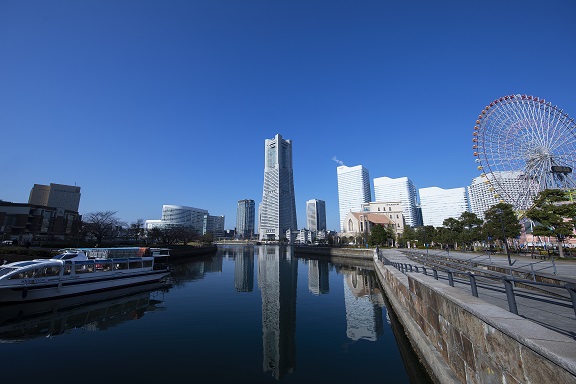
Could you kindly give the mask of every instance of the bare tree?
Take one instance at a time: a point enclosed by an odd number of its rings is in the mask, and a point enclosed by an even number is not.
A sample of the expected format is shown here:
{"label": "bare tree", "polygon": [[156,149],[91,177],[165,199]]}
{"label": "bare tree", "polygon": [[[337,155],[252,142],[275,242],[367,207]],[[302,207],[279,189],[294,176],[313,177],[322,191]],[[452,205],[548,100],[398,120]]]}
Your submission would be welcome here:
{"label": "bare tree", "polygon": [[101,244],[104,239],[112,237],[121,226],[127,225],[115,216],[117,212],[115,211],[99,211],[97,212],[91,212],[85,215],[83,224],[87,233],[93,235],[97,240],[98,244]]}

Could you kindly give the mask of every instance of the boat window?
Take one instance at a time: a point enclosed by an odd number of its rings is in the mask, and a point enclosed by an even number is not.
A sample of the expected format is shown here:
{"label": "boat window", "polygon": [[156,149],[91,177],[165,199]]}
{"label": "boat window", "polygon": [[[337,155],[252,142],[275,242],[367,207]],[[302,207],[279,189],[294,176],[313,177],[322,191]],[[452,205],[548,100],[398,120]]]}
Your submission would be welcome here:
{"label": "boat window", "polygon": [[15,268],[4,268],[0,269],[0,276],[6,275],[7,274],[17,269]]}
{"label": "boat window", "polygon": [[153,261],[151,260],[143,260],[143,267],[148,268],[153,266]]}
{"label": "boat window", "polygon": [[64,266],[64,270],[63,275],[69,275],[71,274],[72,266],[71,262],[66,262],[66,264]]}
{"label": "boat window", "polygon": [[34,278],[36,275],[38,271],[38,269],[27,269],[29,270],[24,270],[17,273],[9,277],[9,279],[17,279]]}
{"label": "boat window", "polygon": [[129,268],[132,269],[142,268],[142,261],[140,260],[130,260],[129,264]]}
{"label": "boat window", "polygon": [[110,260],[98,260],[95,265],[95,268],[96,272],[104,272],[111,271],[112,269],[112,261]]}
{"label": "boat window", "polygon": [[94,270],[94,263],[93,261],[90,261],[86,262],[76,262],[75,267],[75,273],[77,274],[88,273],[92,273]]}
{"label": "boat window", "polygon": [[49,277],[58,276],[60,273],[60,266],[45,266],[47,267],[40,268],[37,273],[35,277]]}
{"label": "boat window", "polygon": [[117,270],[123,270],[128,269],[128,264],[127,260],[121,260],[123,261],[117,260],[114,266],[114,269]]}

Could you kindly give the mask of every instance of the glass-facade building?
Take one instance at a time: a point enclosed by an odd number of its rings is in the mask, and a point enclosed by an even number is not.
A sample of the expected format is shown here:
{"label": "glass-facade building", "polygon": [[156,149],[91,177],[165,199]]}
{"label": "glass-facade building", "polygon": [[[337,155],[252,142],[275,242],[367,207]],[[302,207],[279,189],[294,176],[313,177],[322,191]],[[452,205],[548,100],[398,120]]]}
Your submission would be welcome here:
{"label": "glass-facade building", "polygon": [[326,230],[326,214],[325,201],[321,200],[314,199],[306,201],[306,211],[307,227],[310,231],[317,232],[321,231]]}
{"label": "glass-facade building", "polygon": [[277,134],[274,138],[265,140],[265,162],[263,192],[259,215],[259,238],[262,240],[279,240],[284,238],[287,230],[297,230],[297,223],[293,177],[292,154],[292,141],[283,139],[281,135]]}
{"label": "glass-facade building", "polygon": [[382,177],[373,179],[375,198],[376,202],[400,202],[404,216],[405,224],[414,227],[416,227],[422,224],[418,221],[417,206],[417,191],[412,181],[406,177],[397,178],[395,179],[387,177]]}
{"label": "glass-facade building", "polygon": [[348,212],[361,212],[362,204],[371,202],[371,194],[369,174],[368,170],[361,165],[350,167],[344,165],[337,167],[338,185],[339,215],[340,213],[340,232],[344,231],[344,221]]}
{"label": "glass-facade building", "polygon": [[423,220],[423,225],[427,226],[442,227],[444,219],[451,218],[458,219],[463,212],[469,211],[468,199],[465,187],[449,189],[444,189],[436,187],[420,188],[419,190],[420,202]]}
{"label": "glass-facade building", "polygon": [[238,201],[237,209],[236,232],[237,237],[245,239],[250,239],[254,235],[255,217],[255,201],[246,199]]}

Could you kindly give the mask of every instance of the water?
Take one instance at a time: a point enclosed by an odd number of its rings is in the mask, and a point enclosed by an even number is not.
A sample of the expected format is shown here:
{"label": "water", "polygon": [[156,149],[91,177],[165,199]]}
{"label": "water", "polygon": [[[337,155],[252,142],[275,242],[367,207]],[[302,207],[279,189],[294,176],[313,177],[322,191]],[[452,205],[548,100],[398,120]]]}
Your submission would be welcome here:
{"label": "water", "polygon": [[105,381],[151,383],[185,380],[203,383],[346,383],[373,380],[394,383],[425,382],[429,381],[392,313],[386,311],[387,304],[374,274],[371,261],[332,263],[323,258],[295,257],[292,249],[275,246],[221,247],[215,256],[174,264],[172,287],[165,290],[154,284],[145,292],[118,292],[131,295],[95,303],[99,296],[77,298],[25,306],[0,307],[0,363],[3,383],[15,380],[72,383],[101,383]]}

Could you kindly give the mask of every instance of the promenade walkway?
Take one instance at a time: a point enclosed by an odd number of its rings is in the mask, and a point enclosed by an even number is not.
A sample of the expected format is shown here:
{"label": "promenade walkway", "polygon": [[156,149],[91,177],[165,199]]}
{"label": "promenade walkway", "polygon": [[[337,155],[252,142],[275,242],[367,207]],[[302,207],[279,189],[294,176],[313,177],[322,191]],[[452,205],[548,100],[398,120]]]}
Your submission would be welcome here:
{"label": "promenade walkway", "polygon": [[[575,311],[571,306],[570,297],[567,290],[556,290],[564,295],[564,299],[555,297],[515,286],[514,290],[518,315],[576,340],[576,318]],[[576,285],[576,261],[570,260],[548,260],[534,259],[527,255],[521,255],[511,254],[512,269],[529,274],[533,273],[538,276],[556,278],[568,283]],[[491,255],[478,253],[428,250],[429,260],[437,257],[453,259],[465,268],[467,263],[472,259],[473,265],[468,270],[473,273],[480,268],[494,266],[509,270],[508,259],[506,255],[499,254]],[[478,298],[504,309],[509,310],[509,305],[503,282],[496,279],[489,279],[477,278],[478,286]],[[411,250],[415,253],[407,253],[405,249],[382,249],[379,254],[391,262],[420,266],[424,265],[425,250]],[[454,279],[454,287],[462,290],[472,295],[469,279],[465,276],[455,274]],[[440,266],[437,276],[448,284],[448,274]],[[430,268],[427,273],[431,275]]]}

